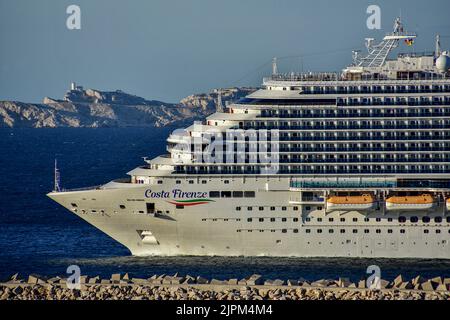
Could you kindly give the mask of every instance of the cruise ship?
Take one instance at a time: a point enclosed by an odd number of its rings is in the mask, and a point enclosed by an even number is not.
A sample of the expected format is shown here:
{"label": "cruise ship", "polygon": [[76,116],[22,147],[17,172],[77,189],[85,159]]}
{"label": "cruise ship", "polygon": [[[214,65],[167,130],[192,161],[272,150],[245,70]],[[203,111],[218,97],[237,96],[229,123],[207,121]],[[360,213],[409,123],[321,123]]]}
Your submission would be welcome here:
{"label": "cruise ship", "polygon": [[417,35],[406,31],[399,19],[395,19],[393,31],[377,43],[372,39],[366,39],[367,53],[354,52],[351,64],[340,73],[279,73],[274,60],[271,77],[264,78],[261,88],[238,101],[223,106],[219,102],[217,112],[187,128],[174,131],[167,139],[167,154],[159,156],[128,172],[129,178],[115,180],[100,186],[75,190],[61,189],[56,175],[55,190],[49,193],[49,197],[128,248],[133,255],[185,255],[426,258],[450,259],[450,58],[448,53],[441,50],[438,35],[434,52],[400,54],[392,58],[394,48],[412,46]]}

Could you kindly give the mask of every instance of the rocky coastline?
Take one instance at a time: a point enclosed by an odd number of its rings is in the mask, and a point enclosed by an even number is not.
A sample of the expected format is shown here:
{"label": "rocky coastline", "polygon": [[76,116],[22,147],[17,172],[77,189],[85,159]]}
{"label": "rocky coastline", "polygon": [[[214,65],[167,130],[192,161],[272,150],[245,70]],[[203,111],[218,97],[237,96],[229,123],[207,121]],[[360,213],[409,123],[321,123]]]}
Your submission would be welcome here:
{"label": "rocky coastline", "polygon": [[61,100],[45,97],[41,103],[27,103],[16,101],[0,101],[0,128],[35,128],[82,127],[86,128],[109,127],[161,127],[173,125],[183,125],[196,120],[201,120],[216,111],[221,102],[223,108],[226,103],[236,101],[255,90],[254,88],[235,88],[215,89],[210,92],[191,95],[176,103],[170,103],[154,100],[149,100],[117,90],[113,91],[103,91],[91,89],[85,89],[74,84]]}
{"label": "rocky coastline", "polygon": [[392,281],[380,280],[380,289],[373,289],[367,288],[365,279],[353,283],[348,278],[330,279],[322,279],[310,282],[304,279],[276,280],[265,279],[260,275],[252,275],[243,279],[211,280],[200,277],[173,275],[154,275],[149,278],[134,278],[127,274],[113,274],[108,280],[100,277],[80,276],[79,288],[69,289],[66,279],[59,277],[47,278],[35,275],[31,275],[22,280],[17,273],[6,281],[0,284],[0,300],[233,300],[382,300],[450,300],[450,278],[437,277],[430,279],[426,279],[420,276],[408,280],[400,275]]}

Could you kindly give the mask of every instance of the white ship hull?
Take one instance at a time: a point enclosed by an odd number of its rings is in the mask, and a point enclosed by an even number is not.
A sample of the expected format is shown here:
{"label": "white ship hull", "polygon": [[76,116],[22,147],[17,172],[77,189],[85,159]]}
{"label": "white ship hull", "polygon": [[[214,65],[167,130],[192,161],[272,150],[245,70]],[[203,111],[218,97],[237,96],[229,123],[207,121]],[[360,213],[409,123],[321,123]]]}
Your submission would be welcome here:
{"label": "white ship hull", "polygon": [[[210,255],[233,256],[285,256],[308,257],[375,257],[398,258],[450,258],[449,232],[450,224],[444,219],[442,223],[398,223],[398,213],[389,214],[379,209],[372,212],[353,210],[336,211],[325,214],[325,205],[316,202],[291,205],[293,201],[301,203],[301,192],[289,191],[289,178],[235,178],[228,184],[223,184],[223,179],[209,177],[207,185],[189,183],[183,178],[181,185],[175,185],[174,178],[165,178],[163,184],[153,186],[122,183],[108,184],[108,188],[95,190],[49,193],[50,197],[128,248],[133,255]],[[258,190],[253,198],[230,199],[219,198],[207,203],[177,209],[170,199],[147,198],[149,188],[153,192],[170,191],[175,188],[185,191],[198,192],[213,190]],[[414,215],[442,216],[445,204],[431,212],[405,211],[405,216]],[[154,203],[159,214],[147,214],[146,202]],[[72,203],[77,205],[75,213]],[[430,233],[423,233],[426,228]],[[126,206],[121,210],[120,205]]]}

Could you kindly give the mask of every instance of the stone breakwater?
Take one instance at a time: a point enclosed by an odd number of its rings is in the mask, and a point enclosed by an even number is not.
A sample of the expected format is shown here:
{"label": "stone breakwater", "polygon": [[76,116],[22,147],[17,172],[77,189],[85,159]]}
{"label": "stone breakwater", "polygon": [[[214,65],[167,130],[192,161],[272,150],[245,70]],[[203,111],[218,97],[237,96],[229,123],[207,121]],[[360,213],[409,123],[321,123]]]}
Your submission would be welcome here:
{"label": "stone breakwater", "polygon": [[22,279],[16,274],[7,281],[0,284],[0,300],[450,300],[450,278],[437,277],[432,279],[424,279],[420,275],[408,281],[401,276],[390,282],[384,280],[380,280],[381,289],[374,290],[366,288],[366,280],[361,280],[355,283],[346,278],[335,280],[323,279],[311,282],[304,279],[276,280],[264,279],[259,275],[253,275],[244,279],[210,280],[200,277],[172,275],[155,275],[147,279],[141,278],[133,278],[128,275],[114,274],[108,280],[97,277],[80,276],[80,289],[69,289],[65,278],[55,277],[47,279],[39,276],[31,275],[26,279]]}

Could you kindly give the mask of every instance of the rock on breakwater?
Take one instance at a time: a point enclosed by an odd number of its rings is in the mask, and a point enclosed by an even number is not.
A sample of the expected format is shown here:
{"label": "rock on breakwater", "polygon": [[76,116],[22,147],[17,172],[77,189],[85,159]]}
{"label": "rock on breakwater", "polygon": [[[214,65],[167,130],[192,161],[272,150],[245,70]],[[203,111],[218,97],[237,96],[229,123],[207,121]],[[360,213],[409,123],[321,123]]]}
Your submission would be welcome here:
{"label": "rock on breakwater", "polygon": [[48,278],[32,275],[23,280],[16,274],[7,281],[0,283],[0,300],[206,300],[345,300],[450,300],[450,278],[441,278],[425,279],[419,276],[407,281],[400,275],[392,282],[381,280],[381,288],[377,290],[367,289],[365,280],[354,283],[345,278],[335,280],[325,279],[309,282],[302,278],[285,280],[275,279],[265,279],[260,275],[252,275],[243,279],[211,280],[200,277],[174,275],[154,275],[149,278],[133,278],[128,275],[114,274],[108,279],[97,277],[80,276],[80,289],[68,289],[66,279],[59,277]]}

